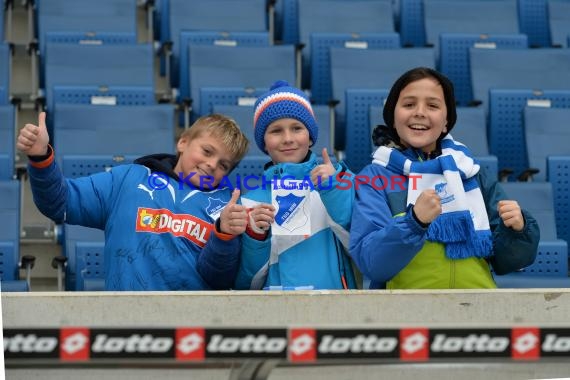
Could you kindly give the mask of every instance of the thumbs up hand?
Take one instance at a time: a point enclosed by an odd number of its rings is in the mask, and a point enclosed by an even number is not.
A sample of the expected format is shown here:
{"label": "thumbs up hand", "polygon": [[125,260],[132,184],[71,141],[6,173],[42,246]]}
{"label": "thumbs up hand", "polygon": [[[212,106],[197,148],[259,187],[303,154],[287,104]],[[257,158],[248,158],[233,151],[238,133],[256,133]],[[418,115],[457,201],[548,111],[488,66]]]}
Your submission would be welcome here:
{"label": "thumbs up hand", "polygon": [[237,203],[240,195],[240,190],[236,188],[233,192],[230,201],[227,203],[220,216],[220,232],[228,234],[237,235],[243,233],[246,229],[248,221],[248,215],[246,207]]}
{"label": "thumbs up hand", "polygon": [[331,161],[326,148],[323,148],[322,153],[323,160],[323,164],[316,166],[311,172],[311,180],[314,186],[327,187],[328,182],[330,177],[333,176],[336,170]]}
{"label": "thumbs up hand", "polygon": [[45,121],[46,117],[46,112],[41,112],[38,117],[38,125],[26,124],[21,130],[18,136],[16,144],[17,149],[23,153],[30,156],[41,156],[47,154],[48,150],[49,136],[47,130]]}

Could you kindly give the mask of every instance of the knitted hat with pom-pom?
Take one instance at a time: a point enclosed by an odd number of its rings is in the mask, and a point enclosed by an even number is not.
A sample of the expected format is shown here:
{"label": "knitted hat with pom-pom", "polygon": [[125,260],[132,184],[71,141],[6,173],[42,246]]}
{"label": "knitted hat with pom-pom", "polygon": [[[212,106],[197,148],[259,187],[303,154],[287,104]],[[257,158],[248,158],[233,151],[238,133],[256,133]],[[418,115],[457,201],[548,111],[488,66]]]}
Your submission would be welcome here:
{"label": "knitted hat with pom-pom", "polygon": [[278,81],[274,83],[269,91],[259,97],[255,103],[254,112],[254,134],[256,143],[261,150],[266,152],[264,139],[265,131],[270,124],[278,119],[291,118],[298,120],[307,128],[312,144],[316,143],[318,135],[318,128],[310,102],[304,93],[300,90],[291,86],[285,81]]}

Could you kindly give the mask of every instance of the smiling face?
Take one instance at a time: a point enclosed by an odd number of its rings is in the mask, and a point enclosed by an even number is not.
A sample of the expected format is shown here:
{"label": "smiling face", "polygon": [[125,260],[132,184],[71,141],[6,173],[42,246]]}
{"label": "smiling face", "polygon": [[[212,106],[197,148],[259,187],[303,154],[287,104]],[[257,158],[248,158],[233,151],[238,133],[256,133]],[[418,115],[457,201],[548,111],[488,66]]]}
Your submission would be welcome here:
{"label": "smiling face", "polygon": [[447,132],[447,109],[442,86],[433,78],[425,78],[409,83],[400,93],[394,114],[394,127],[395,127],[401,142],[404,146],[416,148],[428,153],[436,149],[437,141],[441,134]]}
{"label": "smiling face", "polygon": [[[185,178],[192,173],[196,173],[188,181],[196,187],[216,187],[225,175],[227,175],[233,166],[232,157],[228,149],[217,139],[206,133],[191,139],[184,137],[180,138],[177,144],[177,150],[179,153],[178,161],[174,169],[176,174],[183,173]],[[200,177],[211,177],[209,178],[203,178],[200,181]]]}
{"label": "smiling face", "polygon": [[307,128],[298,120],[290,118],[279,119],[273,122],[268,126],[264,136],[265,148],[274,163],[284,163],[282,162],[297,163],[302,162],[308,153],[311,142]]}

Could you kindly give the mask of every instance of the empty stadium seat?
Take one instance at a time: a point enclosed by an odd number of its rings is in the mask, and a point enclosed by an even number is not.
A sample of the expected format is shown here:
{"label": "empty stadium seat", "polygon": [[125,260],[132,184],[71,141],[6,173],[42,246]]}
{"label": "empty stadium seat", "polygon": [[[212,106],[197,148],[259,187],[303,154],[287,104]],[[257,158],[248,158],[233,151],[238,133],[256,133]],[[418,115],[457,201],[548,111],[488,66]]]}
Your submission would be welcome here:
{"label": "empty stadium seat", "polygon": [[151,87],[139,86],[56,86],[53,87],[53,104],[60,104],[120,105],[151,105],[156,104],[155,93]]}
{"label": "empty stadium seat", "polygon": [[521,207],[529,212],[536,220],[540,228],[541,235],[536,260],[532,265],[518,272],[503,276],[495,276],[498,286],[503,287],[529,288],[570,287],[570,279],[568,275],[568,246],[566,241],[560,240],[557,236],[552,188],[551,184],[547,182],[513,182],[501,184],[510,199],[516,199]]}
{"label": "empty stadium seat", "polygon": [[185,31],[180,33],[179,46],[179,52],[172,57],[173,67],[175,71],[171,77],[171,85],[174,87],[179,87],[179,91],[181,100],[185,100],[190,97],[190,83],[189,79],[190,51],[189,46],[197,44],[199,45],[222,46],[237,48],[248,46],[270,46],[270,37],[268,32],[231,32]]}
{"label": "empty stadium seat", "polygon": [[570,35],[570,3],[566,0],[548,0],[548,20],[550,28],[551,42],[554,47],[570,47],[567,43],[568,38]]}
{"label": "empty stadium seat", "polygon": [[[49,43],[46,50],[45,65],[46,76],[45,91],[47,103],[48,117],[53,109],[54,103],[53,91],[55,86],[90,86],[101,87],[124,86],[134,86],[154,91],[153,49],[150,44],[116,45],[81,45]],[[125,67],[128,67],[128,76],[126,74]]]}
{"label": "empty stadium seat", "polygon": [[0,106],[0,180],[8,180],[13,178],[14,174],[15,143],[15,112],[14,107],[10,105]]}
{"label": "empty stadium seat", "polygon": [[159,152],[174,153],[174,106],[169,104],[146,106],[97,106],[78,104],[56,104],[54,115],[54,132],[53,139],[56,150],[56,157],[61,158],[67,155],[141,155]]}
{"label": "empty stadium seat", "polygon": [[570,128],[568,124],[570,119],[570,108],[527,107],[524,108],[524,129],[526,141],[526,149],[530,168],[536,168],[540,171],[532,176],[534,181],[547,181],[547,158],[550,156],[570,156]]}
{"label": "empty stadium seat", "polygon": [[488,108],[488,93],[490,89],[519,89],[542,90],[563,90],[570,89],[570,49],[478,49],[470,48],[470,63],[473,97],[474,101],[481,101],[484,107]]}
{"label": "empty stadium seat", "polygon": [[310,67],[311,73],[310,77],[311,99],[318,104],[326,104],[332,99],[331,66],[330,49],[333,47],[338,48],[369,49],[398,49],[400,46],[400,39],[398,34],[394,33],[311,33]]}
{"label": "empty stadium seat", "polygon": [[[65,267],[65,290],[85,290],[84,279],[91,278],[104,277],[104,265],[100,265],[104,260],[103,249],[104,251],[104,231],[97,229],[65,224],[63,231],[63,253],[67,260]],[[92,258],[99,264],[94,264],[101,268],[98,272],[92,270],[90,274],[85,272],[91,269],[91,261],[87,261]]]}
{"label": "empty stadium seat", "polygon": [[492,1],[468,1],[446,0],[429,0],[424,2],[424,16],[426,36],[426,43],[430,46],[434,46],[437,53],[439,50],[439,34],[446,33],[499,34],[518,34],[519,30],[516,0]]}
{"label": "empty stadium seat", "polygon": [[349,119],[345,94],[346,89],[390,89],[395,81],[399,77],[407,70],[420,66],[435,68],[435,58],[433,49],[429,48],[405,49],[374,49],[364,50],[340,48],[331,48],[331,71],[333,98],[338,103],[335,109],[335,120],[336,124],[335,137],[335,148],[344,149],[345,143],[344,139],[347,132],[353,130],[344,128]]}
{"label": "empty stadium seat", "polygon": [[312,48],[310,36],[314,33],[326,33],[330,32],[337,33],[395,33],[395,28],[391,1],[387,0],[313,0],[311,1],[299,1],[297,5],[298,15],[298,26],[299,40],[295,42],[303,45],[302,53],[302,87],[307,89],[310,85],[311,53]]}
{"label": "empty stadium seat", "polygon": [[[40,46],[40,54],[44,54],[48,33],[65,33],[69,36],[74,35],[76,39],[93,40],[99,38],[104,38],[108,35],[120,36],[132,43],[136,43],[137,39],[137,4],[136,0],[100,0],[96,1],[88,0],[45,0],[36,2],[38,25],[38,38]],[[54,34],[53,38],[57,39],[62,37]]]}
{"label": "empty stadium seat", "polygon": [[518,0],[519,22],[520,32],[526,34],[528,37],[529,47],[547,47],[551,45],[549,27],[547,8],[547,0]]}
{"label": "empty stadium seat", "polygon": [[4,43],[0,43],[0,105],[5,105],[9,104],[10,84],[11,73],[12,55],[11,50],[9,45]]}
{"label": "empty stadium seat", "polygon": [[489,141],[491,153],[497,156],[499,161],[499,169],[510,168],[517,176],[529,168],[526,149],[527,145],[525,141],[523,122],[523,111],[525,106],[546,106],[554,108],[570,108],[570,91],[506,90],[490,89],[490,110]]}
{"label": "empty stadium seat", "polygon": [[[346,109],[347,119],[345,140],[346,142],[345,159],[350,169],[356,173],[360,172],[362,168],[371,162],[371,155],[373,150],[371,136],[372,121],[377,124],[381,122],[380,109],[383,105],[388,93],[388,89],[379,90],[371,89],[346,89]],[[371,107],[378,107],[372,114]]]}
{"label": "empty stadium seat", "polygon": [[568,196],[570,193],[570,181],[568,180],[570,177],[570,156],[549,156],[547,162],[548,178],[553,187],[556,222],[558,237],[565,240],[566,242],[570,242],[570,197]]}
{"label": "empty stadium seat", "polygon": [[469,48],[489,49],[526,49],[528,46],[527,36],[523,35],[471,34],[453,34],[441,33],[440,38],[440,71],[448,77],[453,82],[454,86],[455,97],[459,105],[466,106],[470,105],[474,101],[470,75]]}
{"label": "empty stadium seat", "polygon": [[[223,105],[232,106],[253,106],[258,97],[269,90],[269,86],[262,88],[222,87],[202,87],[200,90],[200,103],[201,109],[199,113],[201,115],[205,115],[214,112],[214,107]],[[252,118],[246,122],[249,127],[252,123]],[[245,121],[245,117],[239,120]],[[245,111],[240,111],[239,115]]]}
{"label": "empty stadium seat", "polygon": [[[31,257],[20,258],[20,182],[15,180],[9,180],[5,181],[0,181],[0,213],[0,217],[3,221],[3,225],[0,229],[0,278],[1,282],[0,286],[2,291],[26,291],[30,289],[30,272],[33,265],[33,261]],[[19,273],[21,267],[26,268],[26,280],[21,280]]]}
{"label": "empty stadium seat", "polygon": [[237,47],[190,45],[189,48],[192,58],[189,65],[190,97],[192,104],[193,118],[199,117],[200,105],[200,89],[204,87],[227,87],[260,88],[268,87],[278,79],[285,80],[292,84],[296,83],[295,50],[294,46],[275,46]]}
{"label": "empty stadium seat", "polygon": [[[167,46],[173,55],[171,61],[171,75],[178,72],[178,54],[181,44],[180,33],[184,31],[225,32],[268,32],[267,15],[265,0],[212,0],[208,1],[198,0],[161,0],[159,5],[161,25],[160,40],[163,47]],[[176,74],[172,79],[172,86],[177,87],[179,82]]]}
{"label": "empty stadium seat", "polygon": [[[550,38],[549,33],[546,0],[518,0],[518,16],[519,32],[528,35],[529,45],[533,47],[545,47],[550,46]],[[424,20],[424,3],[439,0],[400,0],[400,32],[402,39],[403,46],[424,46],[426,43]],[[498,0],[490,0],[496,2]]]}

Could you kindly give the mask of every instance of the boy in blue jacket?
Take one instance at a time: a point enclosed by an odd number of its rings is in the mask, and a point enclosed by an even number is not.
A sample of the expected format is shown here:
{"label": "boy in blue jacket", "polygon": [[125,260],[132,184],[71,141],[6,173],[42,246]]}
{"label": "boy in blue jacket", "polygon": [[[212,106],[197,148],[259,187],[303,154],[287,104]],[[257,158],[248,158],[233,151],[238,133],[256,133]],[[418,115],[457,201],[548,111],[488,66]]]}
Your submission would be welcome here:
{"label": "boy in blue jacket", "polygon": [[45,113],[40,113],[38,125],[26,124],[18,136],[17,148],[29,156],[28,172],[36,205],[42,213],[57,223],[70,223],[105,230],[105,290],[194,290],[229,289],[233,284],[239,263],[240,235],[247,226],[247,213],[245,208],[237,203],[240,191],[217,186],[241,159],[248,149],[248,141],[233,120],[221,115],[212,115],[201,118],[189,129],[182,134],[177,144],[177,155],[161,154],[142,157],[133,164],[114,167],[112,170],[77,179],[65,179],[54,159],[54,151],[50,145],[45,122]]}
{"label": "boy in blue jacket", "polygon": [[378,149],[374,152],[372,162],[359,174],[367,178],[382,178],[383,180],[360,186],[357,192],[350,238],[350,252],[358,267],[371,281],[371,288],[405,289],[496,288],[490,267],[497,274],[505,274],[533,264],[540,236],[537,222],[513,200],[509,200],[496,180],[489,178],[465,145],[453,139],[450,133],[456,122],[456,113],[453,85],[445,76],[430,68],[415,68],[403,74],[394,84],[385,103],[383,114],[386,125],[379,126],[374,130],[373,140]]}
{"label": "boy in blue jacket", "polygon": [[[256,100],[254,114],[255,140],[259,148],[271,158],[264,171],[265,185],[250,191],[242,197],[242,204],[250,208],[250,218],[246,233],[242,235],[242,250],[240,266],[236,282],[236,289],[343,289],[356,287],[350,259],[345,253],[342,243],[347,244],[354,196],[353,186],[343,186],[342,190],[338,188],[339,180],[351,183],[342,177],[346,171],[342,164],[333,165],[326,150],[323,148],[323,164],[318,164],[316,155],[309,149],[318,139],[318,127],[311,105],[304,93],[282,81],[277,81],[269,91]],[[284,219],[295,212],[291,207],[283,210],[285,201],[276,208],[272,200],[272,193],[277,185],[287,180],[307,181],[312,184],[306,197],[310,205],[305,215],[310,219],[310,231],[307,236],[300,234],[276,234],[275,218]]]}

